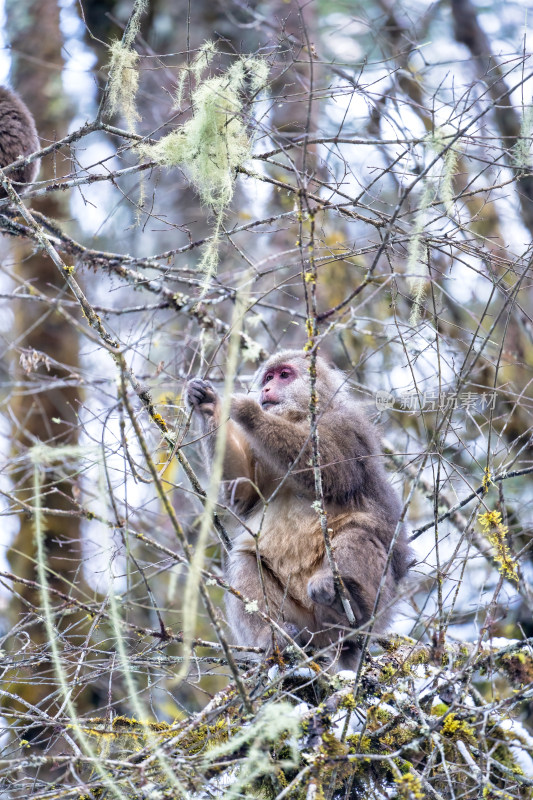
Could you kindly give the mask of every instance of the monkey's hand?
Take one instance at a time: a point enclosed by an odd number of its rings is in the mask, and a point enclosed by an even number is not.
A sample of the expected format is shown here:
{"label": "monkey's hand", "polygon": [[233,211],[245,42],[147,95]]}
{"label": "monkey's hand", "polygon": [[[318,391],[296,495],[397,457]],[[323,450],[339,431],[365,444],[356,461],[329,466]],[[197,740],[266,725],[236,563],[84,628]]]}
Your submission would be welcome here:
{"label": "monkey's hand", "polygon": [[232,397],[231,406],[231,418],[248,430],[252,429],[257,419],[263,412],[259,404],[253,399],[246,395],[236,395]]}
{"label": "monkey's hand", "polygon": [[205,418],[209,418],[213,417],[220,403],[219,397],[216,391],[210,382],[200,379],[194,379],[188,382],[186,389],[186,397],[187,403],[190,409],[198,412]]}
{"label": "monkey's hand", "polygon": [[337,598],[333,572],[324,570],[313,575],[309,580],[307,586],[307,593],[312,601],[321,605],[332,606]]}

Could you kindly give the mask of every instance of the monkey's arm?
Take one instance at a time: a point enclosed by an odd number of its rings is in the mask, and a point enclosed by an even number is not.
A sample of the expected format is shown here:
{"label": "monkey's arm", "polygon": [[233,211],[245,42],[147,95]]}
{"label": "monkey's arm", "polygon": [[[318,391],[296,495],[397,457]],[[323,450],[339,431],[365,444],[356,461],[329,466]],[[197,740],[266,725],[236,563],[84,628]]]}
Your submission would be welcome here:
{"label": "monkey's arm", "polygon": [[[252,506],[258,498],[254,486],[254,465],[250,445],[243,430],[234,421],[230,420],[227,423],[227,436],[223,467],[223,480],[234,484],[228,489],[233,503],[237,502],[246,508]],[[200,417],[202,429],[206,435],[203,440],[203,447],[208,465],[212,462],[216,438],[216,431],[221,423],[221,402],[219,396],[213,386],[207,381],[199,379],[193,379],[186,386],[186,397],[189,407]]]}
{"label": "monkey's arm", "polygon": [[[244,429],[255,451],[272,465],[281,478],[291,466],[295,465],[292,475],[293,479],[310,493],[314,494],[314,475],[310,463],[312,449],[309,425],[305,422],[294,422],[276,414],[263,411],[258,403],[245,396],[235,396],[232,403],[232,418]],[[354,426],[339,414],[325,418],[319,423],[319,447],[323,490],[326,500],[343,504],[352,499],[362,490],[365,468],[363,459],[368,453]]]}

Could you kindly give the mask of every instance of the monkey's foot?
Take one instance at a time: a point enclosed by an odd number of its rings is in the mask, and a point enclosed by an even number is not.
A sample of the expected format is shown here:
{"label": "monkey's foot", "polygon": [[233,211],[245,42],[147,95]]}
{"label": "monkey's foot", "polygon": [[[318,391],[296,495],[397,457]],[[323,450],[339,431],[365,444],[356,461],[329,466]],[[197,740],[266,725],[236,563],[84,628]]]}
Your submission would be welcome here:
{"label": "monkey's foot", "polygon": [[301,630],[298,626],[292,623],[288,622],[289,623],[284,623],[283,627],[289,636],[293,639],[297,641]]}
{"label": "monkey's foot", "polygon": [[319,573],[311,577],[308,582],[307,591],[310,598],[313,602],[323,605],[332,606],[336,599],[336,593],[334,579],[332,573]]}

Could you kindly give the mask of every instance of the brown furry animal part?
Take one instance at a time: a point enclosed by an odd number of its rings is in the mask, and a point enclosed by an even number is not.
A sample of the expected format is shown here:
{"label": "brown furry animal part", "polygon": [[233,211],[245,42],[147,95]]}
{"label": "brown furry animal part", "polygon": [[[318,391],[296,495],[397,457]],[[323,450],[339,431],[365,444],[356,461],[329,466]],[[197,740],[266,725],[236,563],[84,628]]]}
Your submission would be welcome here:
{"label": "brown furry animal part", "polygon": [[[351,629],[336,588],[316,510],[311,505],[316,500],[315,479],[311,464],[312,448],[308,409],[310,392],[307,357],[299,351],[284,351],[268,360],[257,375],[262,386],[259,402],[249,395],[233,396],[224,463],[225,492],[228,503],[241,520],[226,567],[227,581],[303,643],[320,649],[331,645],[338,668],[356,666],[358,649],[351,638],[343,643],[343,638]],[[357,626],[363,626],[370,621],[400,513],[399,499],[386,478],[375,431],[349,393],[342,372],[317,359],[318,427],[322,485],[334,558],[346,588]],[[273,646],[271,627],[245,608],[239,599],[230,594],[226,601],[228,621],[238,644],[261,646],[268,652]],[[397,538],[382,589],[373,631],[380,631],[388,624],[395,601],[397,583],[408,571],[409,549],[402,528]],[[189,405],[202,416],[208,460],[212,457],[214,432],[220,424],[220,399],[208,381],[190,381],[187,390]]]}
{"label": "brown furry animal part", "polygon": [[[21,98],[15,93],[5,87],[0,87],[0,167],[5,167],[21,157],[25,157],[40,149],[40,144],[33,116]],[[12,171],[8,175],[12,181],[26,184],[35,181],[39,168],[39,161],[35,161],[30,164]],[[6,197],[5,192],[0,186],[0,197]]]}

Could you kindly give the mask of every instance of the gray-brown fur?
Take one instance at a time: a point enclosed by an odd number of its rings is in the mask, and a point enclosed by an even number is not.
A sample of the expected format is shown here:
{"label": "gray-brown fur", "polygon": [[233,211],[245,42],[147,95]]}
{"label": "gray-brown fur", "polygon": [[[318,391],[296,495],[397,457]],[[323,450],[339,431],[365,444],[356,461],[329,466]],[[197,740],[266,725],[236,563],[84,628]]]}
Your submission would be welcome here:
{"label": "gray-brown fur", "polygon": [[[40,149],[39,139],[32,114],[18,95],[5,87],[0,87],[0,167],[4,167],[10,164],[22,156],[27,156]],[[35,180],[39,167],[39,162],[35,161],[30,164],[8,173],[8,177],[15,182],[30,183]],[[7,196],[0,186],[0,197]]]}
{"label": "gray-brown fur", "polygon": [[[298,376],[276,394],[277,404],[261,406],[250,394],[233,396],[224,465],[226,499],[244,523],[238,528],[225,570],[229,583],[304,643],[320,649],[335,644],[350,626],[336,591],[317,514],[311,505],[316,500],[314,475],[310,462],[312,450],[308,412],[309,383],[307,358],[299,351],[285,351],[269,359],[258,374],[259,379],[287,363]],[[343,374],[319,358],[317,362],[317,388],[319,399],[319,445],[323,490],[334,556],[349,595],[357,625],[369,622],[400,513],[400,503],[384,472],[381,455],[373,426],[368,422],[347,390]],[[237,643],[264,647],[268,652],[272,645],[272,630],[255,614],[247,612],[239,599],[229,594],[226,601],[228,621]],[[189,382],[187,393],[189,404],[202,417],[208,459],[212,453],[213,433],[220,423],[220,401],[210,383],[197,380]],[[374,630],[382,630],[389,621],[398,582],[408,570],[409,549],[402,529],[397,541],[384,586]],[[354,645],[343,645],[334,656],[341,667],[354,667],[358,656]],[[264,591],[259,576],[258,557],[261,563]],[[260,533],[256,540],[247,529]]]}

